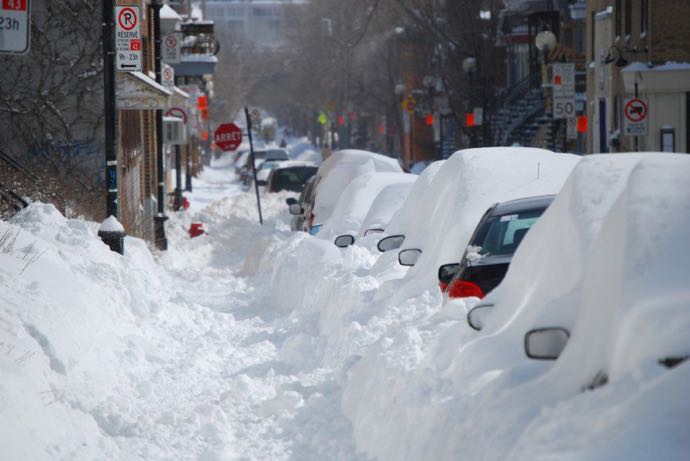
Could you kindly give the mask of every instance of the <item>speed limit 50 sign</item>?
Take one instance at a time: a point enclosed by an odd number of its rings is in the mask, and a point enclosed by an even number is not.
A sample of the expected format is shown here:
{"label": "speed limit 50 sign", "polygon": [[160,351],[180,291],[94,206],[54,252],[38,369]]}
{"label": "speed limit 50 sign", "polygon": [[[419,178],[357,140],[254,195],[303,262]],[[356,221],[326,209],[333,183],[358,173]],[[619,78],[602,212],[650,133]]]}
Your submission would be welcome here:
{"label": "speed limit 50 sign", "polygon": [[572,96],[566,95],[554,95],[553,102],[553,119],[564,119],[568,118],[575,117],[576,113],[575,106],[575,98],[573,94]]}

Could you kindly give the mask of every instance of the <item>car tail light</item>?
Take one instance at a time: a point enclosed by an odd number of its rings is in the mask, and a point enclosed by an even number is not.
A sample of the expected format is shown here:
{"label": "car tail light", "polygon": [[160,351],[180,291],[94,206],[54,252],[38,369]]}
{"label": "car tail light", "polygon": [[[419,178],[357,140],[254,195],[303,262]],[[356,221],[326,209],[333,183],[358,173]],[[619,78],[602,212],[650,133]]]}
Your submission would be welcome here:
{"label": "car tail light", "polygon": [[451,283],[448,292],[449,299],[450,298],[477,297],[481,299],[486,295],[481,288],[476,284],[472,282],[464,280],[457,280]]}

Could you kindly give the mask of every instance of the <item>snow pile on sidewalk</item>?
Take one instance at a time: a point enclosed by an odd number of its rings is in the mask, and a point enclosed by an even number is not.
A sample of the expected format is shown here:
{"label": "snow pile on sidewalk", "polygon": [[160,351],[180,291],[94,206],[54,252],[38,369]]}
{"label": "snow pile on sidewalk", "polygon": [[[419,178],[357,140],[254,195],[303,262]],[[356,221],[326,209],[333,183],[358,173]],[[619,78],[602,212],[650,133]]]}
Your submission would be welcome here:
{"label": "snow pile on sidewalk", "polygon": [[131,437],[142,430],[142,424],[129,419],[126,411],[114,413],[109,401],[121,394],[141,395],[154,392],[144,380],[137,387],[122,386],[128,375],[139,372],[147,360],[164,360],[165,350],[158,350],[141,329],[140,323],[160,313],[169,295],[163,289],[162,274],[143,242],[127,238],[127,257],[116,256],[98,239],[94,225],[82,221],[65,219],[52,205],[33,204],[8,223],[0,221],[0,280],[2,295],[0,306],[0,363],[3,371],[0,386],[0,410],[2,450],[4,459],[97,459],[110,452],[118,453],[112,437]]}

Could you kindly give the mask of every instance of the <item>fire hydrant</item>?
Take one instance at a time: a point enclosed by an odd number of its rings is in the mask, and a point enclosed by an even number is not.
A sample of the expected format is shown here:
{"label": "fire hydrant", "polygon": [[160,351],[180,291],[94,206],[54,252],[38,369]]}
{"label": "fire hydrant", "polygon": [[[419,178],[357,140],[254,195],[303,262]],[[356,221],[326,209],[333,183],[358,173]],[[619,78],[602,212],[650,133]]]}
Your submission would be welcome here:
{"label": "fire hydrant", "polygon": [[189,230],[190,238],[193,238],[203,234],[207,232],[203,229],[203,223],[191,223],[190,229]]}

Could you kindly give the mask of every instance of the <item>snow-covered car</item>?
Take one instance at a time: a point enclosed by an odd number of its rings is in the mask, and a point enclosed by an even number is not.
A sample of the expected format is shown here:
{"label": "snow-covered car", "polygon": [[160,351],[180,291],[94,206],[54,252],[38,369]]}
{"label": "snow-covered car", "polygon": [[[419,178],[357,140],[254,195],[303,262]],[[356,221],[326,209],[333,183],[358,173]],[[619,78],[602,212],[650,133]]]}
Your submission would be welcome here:
{"label": "snow-covered car", "polygon": [[395,214],[403,205],[409,196],[418,178],[416,175],[412,180],[388,185],[381,190],[374,200],[362,223],[360,231],[356,238],[359,239],[367,237],[379,236],[386,231],[391,220]]}
{"label": "snow-covered car", "polygon": [[446,161],[429,186],[428,196],[433,197],[431,201],[424,203],[417,211],[418,224],[412,227],[398,254],[398,260],[401,265],[411,267],[404,277],[405,290],[400,290],[400,296],[412,293],[420,293],[437,285],[437,273],[440,266],[453,261],[448,259],[461,254],[467,246],[473,231],[486,210],[494,203],[525,197],[553,194],[558,192],[580,157],[572,154],[557,154],[547,150],[531,148],[498,147],[471,149],[458,151]]}
{"label": "snow-covered car", "polygon": [[[257,168],[257,184],[260,186],[266,186],[268,177],[273,170],[278,167],[281,162],[273,161],[263,161]],[[253,174],[249,176],[249,184],[250,188],[253,187]]]}
{"label": "snow-covered car", "polygon": [[430,186],[435,176],[444,164],[445,160],[440,160],[432,163],[419,175],[413,186],[407,198],[399,209],[391,218],[388,225],[385,230],[383,238],[380,239],[377,245],[379,251],[385,252],[397,249],[402,245],[406,235],[414,227],[420,225],[420,213],[430,212],[432,208],[428,205],[434,203],[434,196]]}
{"label": "snow-covered car", "polygon": [[513,200],[495,204],[489,208],[479,222],[459,263],[445,264],[438,269],[439,284],[445,298],[451,299],[466,297],[482,298],[499,284],[504,278],[514,254],[525,235],[554,199],[554,194]]}
{"label": "snow-covered car", "polygon": [[286,199],[290,214],[293,215],[291,222],[291,230],[296,231],[308,231],[306,224],[307,219],[306,214],[306,209],[313,203],[315,176],[314,174],[306,181],[298,199],[290,198]]}
{"label": "snow-covered car", "polygon": [[307,227],[310,233],[317,234],[323,223],[328,220],[335,206],[342,191],[353,179],[363,174],[371,172],[386,172],[403,173],[397,160],[386,156],[366,151],[348,149],[335,152],[319,166],[316,176],[315,185],[315,192],[313,204],[308,203],[305,210]]}
{"label": "snow-covered car", "polygon": [[[688,449],[687,417],[690,407],[686,395],[690,369],[687,359],[690,354],[690,272],[686,269],[690,256],[690,208],[686,185],[690,170],[690,158],[681,154],[621,154],[587,156],[580,162],[552,204],[524,238],[502,283],[467,315],[470,325],[483,330],[473,339],[460,345],[444,372],[459,390],[454,405],[473,415],[472,422],[458,426],[456,444],[468,448],[467,457],[529,459],[539,446],[542,453],[568,453],[571,459],[618,459],[622,453],[635,453],[640,460],[662,454],[663,459],[683,459]],[[455,338],[464,336],[460,323],[447,333]],[[477,441],[489,430],[495,445]],[[516,432],[515,424],[524,429]]]}
{"label": "snow-covered car", "polygon": [[333,240],[337,247],[346,247],[352,245],[355,240],[355,236],[359,234],[362,224],[374,201],[381,191],[388,186],[402,184],[412,184],[418,176],[405,173],[383,172],[371,172],[355,177],[343,190],[329,218],[324,224],[318,236],[327,240]]}
{"label": "snow-covered car", "polygon": [[267,192],[279,192],[284,190],[296,192],[301,192],[308,180],[316,174],[318,166],[312,162],[290,161],[285,161],[278,164],[270,173],[267,178],[266,185]]}
{"label": "snow-covered car", "polygon": [[[274,161],[285,161],[289,160],[287,149],[277,148],[272,148],[270,149],[257,150],[254,152],[255,168],[258,170],[263,162]],[[253,172],[251,159],[251,155],[247,155],[245,162],[238,173],[244,185],[248,185],[253,176]]]}

